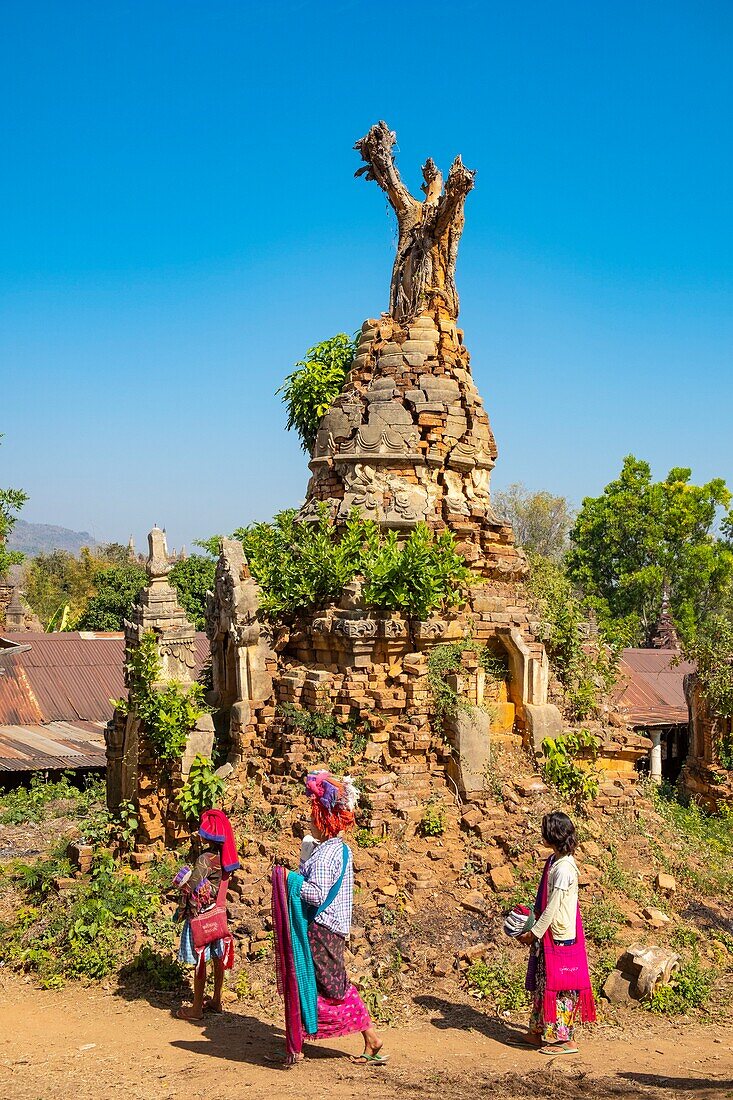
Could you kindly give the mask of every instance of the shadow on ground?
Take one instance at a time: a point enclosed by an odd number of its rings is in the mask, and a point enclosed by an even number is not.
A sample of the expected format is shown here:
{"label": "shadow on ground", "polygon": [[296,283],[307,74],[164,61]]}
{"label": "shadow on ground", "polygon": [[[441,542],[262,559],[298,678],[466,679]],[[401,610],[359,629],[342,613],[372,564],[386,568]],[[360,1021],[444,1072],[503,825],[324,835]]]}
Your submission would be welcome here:
{"label": "shadow on ground", "polygon": [[434,1014],[430,1021],[433,1026],[442,1030],[469,1030],[474,1031],[505,1045],[514,1045],[521,1036],[526,1033],[526,1028],[519,1028],[508,1024],[499,1018],[468,1005],[458,1004],[429,995],[412,998],[415,1004]]}

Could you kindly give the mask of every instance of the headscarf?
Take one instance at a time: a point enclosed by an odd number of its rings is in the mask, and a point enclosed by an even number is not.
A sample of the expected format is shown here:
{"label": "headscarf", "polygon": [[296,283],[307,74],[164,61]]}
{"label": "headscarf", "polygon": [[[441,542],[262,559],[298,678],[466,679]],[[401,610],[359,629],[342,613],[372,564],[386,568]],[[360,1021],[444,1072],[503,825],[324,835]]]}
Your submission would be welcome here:
{"label": "headscarf", "polygon": [[222,845],[221,859],[223,872],[228,875],[237,870],[240,864],[231,822],[223,811],[217,809],[205,810],[200,821],[199,834],[202,838]]}
{"label": "headscarf", "polygon": [[355,823],[355,812],[359,798],[359,792],[350,776],[345,776],[340,780],[324,769],[317,772],[309,773],[305,782],[306,793],[311,799],[313,821],[326,838],[335,837],[340,832],[352,828]]}

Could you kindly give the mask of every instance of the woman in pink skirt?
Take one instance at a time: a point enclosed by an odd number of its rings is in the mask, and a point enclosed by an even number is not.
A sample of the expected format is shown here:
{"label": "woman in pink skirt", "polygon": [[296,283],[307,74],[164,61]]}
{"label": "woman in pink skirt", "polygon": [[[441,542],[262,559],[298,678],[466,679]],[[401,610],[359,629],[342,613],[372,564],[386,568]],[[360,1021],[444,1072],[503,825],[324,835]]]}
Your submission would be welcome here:
{"label": "woman in pink skirt", "polygon": [[359,1064],[386,1065],[387,1057],[381,1053],[382,1041],[355,986],[349,981],[345,966],[345,948],[351,925],[353,900],[353,859],[342,835],[353,826],[358,792],[349,776],[340,781],[323,770],[307,776],[306,792],[311,801],[312,836],[304,842],[298,874],[276,867],[273,874],[273,922],[279,987],[285,999],[287,1060],[290,1065],[302,1059],[303,1039],[329,1039],[360,1032],[364,1039],[364,1051],[352,1060]]}

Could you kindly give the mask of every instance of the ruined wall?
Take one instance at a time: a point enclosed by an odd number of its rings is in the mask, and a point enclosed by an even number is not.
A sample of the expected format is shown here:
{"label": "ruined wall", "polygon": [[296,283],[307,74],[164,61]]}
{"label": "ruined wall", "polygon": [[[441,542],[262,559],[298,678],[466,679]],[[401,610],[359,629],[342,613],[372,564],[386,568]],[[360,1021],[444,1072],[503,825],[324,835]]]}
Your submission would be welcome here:
{"label": "ruined wall", "polygon": [[[211,756],[214,739],[214,725],[210,714],[203,714],[189,734],[182,758],[177,761],[161,761],[134,707],[134,699],[128,710],[117,708],[105,731],[107,755],[107,805],[114,811],[122,801],[133,801],[138,809],[139,826],[136,835],[133,859],[138,865],[148,861],[164,846],[173,846],[190,832],[180,812],[177,798],[196,754]],[[131,687],[127,665],[147,633],[154,634],[161,667],[160,679],[155,686],[162,689],[171,681],[185,687],[193,682],[195,663],[195,631],[178,602],[177,594],[166,578],[173,564],[168,556],[164,533],[156,527],[149,533],[149,556],[146,563],[148,583],[137,598],[129,621],[125,621],[126,685]]]}
{"label": "ruined wall", "polygon": [[680,784],[683,790],[710,811],[715,811],[723,805],[733,805],[733,774],[719,764],[717,753],[717,743],[722,736],[730,734],[731,719],[722,717],[712,712],[704,696],[697,673],[685,675],[684,685],[690,716],[690,740],[688,756],[680,776]]}

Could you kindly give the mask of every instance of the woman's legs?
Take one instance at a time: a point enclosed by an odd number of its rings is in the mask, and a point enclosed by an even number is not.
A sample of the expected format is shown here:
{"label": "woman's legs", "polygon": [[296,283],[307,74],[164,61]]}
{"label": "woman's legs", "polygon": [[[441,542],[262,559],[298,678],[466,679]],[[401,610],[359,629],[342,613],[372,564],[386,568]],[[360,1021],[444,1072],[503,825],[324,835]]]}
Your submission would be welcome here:
{"label": "woman's legs", "polygon": [[[180,1019],[195,1020],[199,1020],[203,1018],[203,1005],[206,982],[206,964],[200,967],[198,965],[194,971],[194,994],[192,1007],[182,1006],[176,1014]],[[216,968],[215,970],[215,983],[216,981]],[[223,977],[223,967],[222,969],[222,979]]]}
{"label": "woman's legs", "polygon": [[221,1001],[224,976],[224,969],[223,960],[218,957],[213,957],[214,987],[213,995],[207,1007],[219,1012],[223,1006]]}
{"label": "woman's legs", "polygon": [[372,1024],[369,1028],[365,1029],[362,1033],[364,1039],[365,1047],[364,1054],[372,1056],[376,1055],[381,1049],[383,1045],[383,1040]]}

